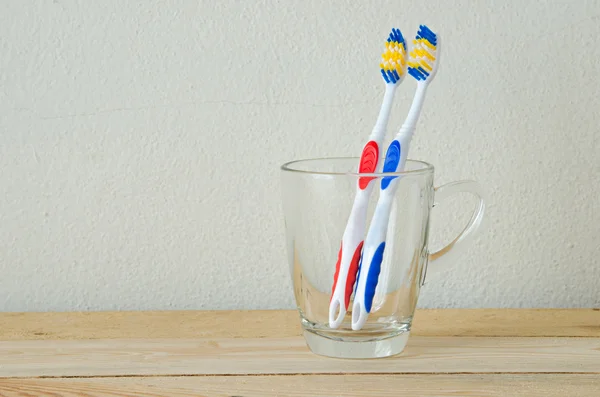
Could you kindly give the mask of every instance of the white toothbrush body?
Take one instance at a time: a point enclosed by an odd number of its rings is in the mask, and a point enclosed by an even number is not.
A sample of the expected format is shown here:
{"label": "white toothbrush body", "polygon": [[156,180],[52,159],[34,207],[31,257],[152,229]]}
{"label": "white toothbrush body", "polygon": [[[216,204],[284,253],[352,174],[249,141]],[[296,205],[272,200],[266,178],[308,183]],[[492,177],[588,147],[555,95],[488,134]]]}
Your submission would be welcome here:
{"label": "white toothbrush body", "polygon": [[[352,312],[352,330],[360,330],[364,326],[372,309],[373,300],[376,292],[385,250],[385,245],[390,213],[397,187],[398,177],[392,176],[382,178],[380,186],[380,195],[363,248],[363,253],[359,266],[359,271]],[[417,89],[408,116],[397,135],[388,148],[383,167],[383,172],[403,172],[408,154],[410,145],[425,97],[426,89],[436,72],[439,59],[439,36],[435,35],[435,62],[430,66],[432,70],[425,79],[417,81]],[[379,285],[379,292],[384,295],[387,285]],[[410,68],[408,73],[412,74]]]}
{"label": "white toothbrush body", "polygon": [[[373,177],[358,177],[355,199],[348,219],[346,228],[343,235],[335,273],[329,310],[329,324],[331,328],[339,327],[347,311],[355,283],[366,227],[367,212],[369,200],[374,185],[372,181]],[[382,123],[377,124],[363,149],[357,173],[374,173],[378,169],[380,160],[380,149],[385,133],[385,127],[393,99],[396,85],[386,85],[386,93],[380,116]]]}
{"label": "white toothbrush body", "polygon": [[[368,205],[373,186],[373,177],[358,177],[355,197],[343,236],[337,260],[329,309],[329,326],[334,329],[340,326],[348,309],[356,280],[366,227]],[[358,174],[369,174],[374,173],[379,169],[380,161],[380,149],[385,136],[391,107],[396,89],[406,74],[406,44],[399,30],[393,29],[386,44],[386,52],[384,52],[381,72],[386,83],[386,89],[382,105],[375,125],[368,141],[363,148],[358,168]]]}

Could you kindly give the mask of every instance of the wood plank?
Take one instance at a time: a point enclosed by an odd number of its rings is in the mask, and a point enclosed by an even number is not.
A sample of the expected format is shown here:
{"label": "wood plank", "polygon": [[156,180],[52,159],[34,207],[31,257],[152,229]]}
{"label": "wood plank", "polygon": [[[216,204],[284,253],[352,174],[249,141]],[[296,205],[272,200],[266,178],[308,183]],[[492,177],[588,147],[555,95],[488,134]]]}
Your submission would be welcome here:
{"label": "wood plank", "polygon": [[[283,337],[298,336],[301,332],[297,312],[293,310],[262,310],[258,311],[180,311],[134,312],[0,313],[0,340],[79,339],[142,338],[194,338],[213,337],[236,338]],[[416,311],[412,334],[423,336],[561,336],[600,337],[600,309],[432,309]]]}
{"label": "wood plank", "polygon": [[139,338],[193,338],[212,337],[241,338],[245,337],[298,336],[301,332],[297,311],[285,310],[264,310],[262,311],[161,311],[95,312],[0,313],[0,340],[28,340]]}
{"label": "wood plank", "polygon": [[396,357],[376,360],[340,360],[318,356],[308,350],[302,337],[289,338],[219,339],[157,339],[26,341],[0,342],[0,377],[79,376],[154,375],[171,375],[272,374],[404,373],[596,373],[600,374],[600,338],[578,338],[444,337],[412,337],[404,353]]}
{"label": "wood plank", "polygon": [[182,397],[199,396],[214,397],[218,396],[227,397],[242,396],[246,397],[293,396],[390,396],[472,396],[561,397],[566,396],[597,397],[600,389],[600,376],[594,375],[552,374],[537,374],[515,375],[510,374],[476,375],[367,375],[291,376],[163,377],[139,378],[43,379],[0,379],[0,395],[7,397],[28,397],[39,396],[72,397],[84,395],[90,397],[109,396],[118,397],[163,396]]}
{"label": "wood plank", "polygon": [[600,308],[591,308],[589,309],[440,309],[421,311],[416,311],[414,323],[417,335],[426,336],[487,336],[538,337],[546,336],[553,337],[600,337]]}

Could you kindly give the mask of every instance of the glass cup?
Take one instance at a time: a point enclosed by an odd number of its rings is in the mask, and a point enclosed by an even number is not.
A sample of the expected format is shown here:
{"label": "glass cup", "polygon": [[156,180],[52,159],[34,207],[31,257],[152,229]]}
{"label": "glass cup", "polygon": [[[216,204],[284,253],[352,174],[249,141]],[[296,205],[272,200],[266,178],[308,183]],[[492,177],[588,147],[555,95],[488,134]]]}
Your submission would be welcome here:
{"label": "glass cup", "polygon": [[[481,224],[485,208],[482,190],[476,181],[458,181],[434,188],[434,166],[422,161],[408,160],[403,172],[363,174],[356,173],[359,158],[324,158],[293,161],[281,166],[283,207],[288,257],[295,297],[305,340],[311,351],[320,355],[341,358],[374,358],[391,356],[402,352],[408,340],[420,289],[424,282],[426,273],[452,262],[468,243]],[[367,230],[376,205],[383,177],[397,176],[397,188],[392,200],[383,258],[371,309],[366,322],[360,330],[353,330],[351,324],[353,303],[351,299],[341,325],[334,329],[329,326],[329,311],[338,252],[357,189],[359,177],[370,177],[372,186],[367,215]],[[473,194],[479,199],[470,221],[463,230],[450,244],[431,254],[428,249],[430,214],[435,205],[451,195],[464,192]]]}

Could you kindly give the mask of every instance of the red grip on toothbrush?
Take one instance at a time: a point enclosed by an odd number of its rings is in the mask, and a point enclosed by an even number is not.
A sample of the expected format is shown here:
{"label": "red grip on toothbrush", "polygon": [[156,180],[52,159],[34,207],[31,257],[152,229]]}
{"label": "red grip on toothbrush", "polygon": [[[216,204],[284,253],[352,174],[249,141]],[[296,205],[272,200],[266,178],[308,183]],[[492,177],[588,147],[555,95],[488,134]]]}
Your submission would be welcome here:
{"label": "red grip on toothbrush", "polygon": [[[362,153],[359,166],[359,173],[375,173],[378,162],[379,154],[379,149],[377,143],[374,141],[369,141],[365,146]],[[367,187],[369,183],[375,177],[359,177],[359,187],[362,191]]]}
{"label": "red grip on toothbrush", "polygon": [[365,241],[361,241],[361,242],[356,249],[351,262],[350,265],[346,282],[345,295],[345,304],[346,308],[348,308],[350,300],[354,287],[355,282],[357,277],[357,273],[362,251],[362,248]]}
{"label": "red grip on toothbrush", "polygon": [[339,274],[340,267],[341,261],[343,244],[341,244],[340,249],[338,254],[338,258],[335,269],[334,280],[330,302],[331,302],[336,287]]}
{"label": "red grip on toothbrush", "polygon": [[[345,290],[345,310],[347,310],[354,287],[357,275],[358,267],[360,259],[364,242],[363,240],[358,246],[354,254],[350,264],[346,281]],[[332,289],[332,294],[330,298],[330,302],[331,302],[337,283],[340,269],[342,253],[343,244],[342,244],[339,251],[338,255],[338,259],[336,264],[336,268],[334,276],[334,281]]]}

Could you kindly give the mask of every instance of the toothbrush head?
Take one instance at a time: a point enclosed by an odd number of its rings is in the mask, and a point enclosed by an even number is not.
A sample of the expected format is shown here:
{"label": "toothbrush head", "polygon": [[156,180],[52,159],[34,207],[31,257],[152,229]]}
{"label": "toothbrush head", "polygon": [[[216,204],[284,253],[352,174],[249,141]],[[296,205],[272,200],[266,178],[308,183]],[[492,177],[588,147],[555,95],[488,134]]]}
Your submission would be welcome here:
{"label": "toothbrush head", "polygon": [[407,62],[407,52],[406,43],[399,29],[393,28],[385,44],[386,48],[382,55],[382,60],[380,64],[381,73],[386,84],[398,85],[403,80],[406,74]]}
{"label": "toothbrush head", "polygon": [[413,42],[414,46],[410,54],[410,58],[408,62],[408,73],[412,76],[419,82],[430,82],[434,78],[438,68],[440,52],[440,36],[432,31],[426,25],[421,25]]}

